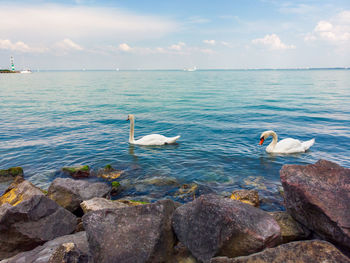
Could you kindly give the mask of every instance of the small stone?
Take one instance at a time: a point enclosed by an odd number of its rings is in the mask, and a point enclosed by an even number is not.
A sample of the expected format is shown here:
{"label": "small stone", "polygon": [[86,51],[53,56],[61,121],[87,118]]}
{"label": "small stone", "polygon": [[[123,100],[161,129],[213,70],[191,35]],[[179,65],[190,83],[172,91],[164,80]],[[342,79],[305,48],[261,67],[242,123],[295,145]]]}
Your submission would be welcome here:
{"label": "small stone", "polygon": [[247,190],[243,189],[241,190],[237,190],[233,191],[232,195],[231,195],[230,199],[241,201],[241,202],[249,204],[255,207],[259,207],[259,198],[258,191],[254,190]]}
{"label": "small stone", "polygon": [[67,173],[72,177],[75,178],[85,178],[90,176],[90,167],[87,165],[82,165],[80,166],[63,167],[62,169],[62,172]]}
{"label": "small stone", "polygon": [[12,167],[8,169],[0,169],[0,182],[4,181],[13,180],[16,176],[20,176],[23,177],[23,171],[22,167]]}

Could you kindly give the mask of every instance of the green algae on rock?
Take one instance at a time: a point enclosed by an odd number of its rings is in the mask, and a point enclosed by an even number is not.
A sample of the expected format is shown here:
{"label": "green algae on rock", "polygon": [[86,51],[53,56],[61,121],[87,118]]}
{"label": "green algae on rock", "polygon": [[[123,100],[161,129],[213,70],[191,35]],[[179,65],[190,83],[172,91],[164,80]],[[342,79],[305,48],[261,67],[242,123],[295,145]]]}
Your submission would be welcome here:
{"label": "green algae on rock", "polygon": [[3,181],[7,181],[13,179],[17,176],[23,176],[23,168],[21,167],[11,167],[7,169],[0,169],[0,182]]}
{"label": "green algae on rock", "polygon": [[80,178],[89,177],[90,175],[90,167],[87,165],[80,165],[82,166],[78,166],[64,167],[62,168],[62,172],[68,173],[71,177],[76,178]]}

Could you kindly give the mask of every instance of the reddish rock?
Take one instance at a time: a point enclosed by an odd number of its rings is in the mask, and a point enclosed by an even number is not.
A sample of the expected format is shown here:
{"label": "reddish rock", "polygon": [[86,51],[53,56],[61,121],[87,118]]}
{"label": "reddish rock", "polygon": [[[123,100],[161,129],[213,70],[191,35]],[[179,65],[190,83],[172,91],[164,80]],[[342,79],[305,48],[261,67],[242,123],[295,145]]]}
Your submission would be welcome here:
{"label": "reddish rock", "polygon": [[322,262],[327,263],[350,263],[350,259],[345,256],[336,248],[331,244],[324,241],[315,240],[311,241],[300,241],[284,244],[274,248],[269,248],[259,253],[253,254],[248,256],[233,258],[221,257],[213,258],[209,263],[282,263],[291,262],[304,263],[318,263]]}
{"label": "reddish rock", "polygon": [[207,262],[216,255],[222,255],[232,257],[251,254],[262,250],[267,247],[272,247],[276,245],[280,242],[280,227],[272,216],[265,212],[248,204],[214,195],[202,195],[198,199],[177,208],[173,216],[173,227],[178,239],[186,246],[197,259],[203,262]]}
{"label": "reddish rock", "polygon": [[304,165],[284,165],[280,171],[280,175],[285,194],[285,205],[287,210],[295,219],[315,232],[321,237],[326,240],[331,241],[350,250],[350,169],[344,168],[334,163],[324,160],[320,160],[315,164],[303,166]]}

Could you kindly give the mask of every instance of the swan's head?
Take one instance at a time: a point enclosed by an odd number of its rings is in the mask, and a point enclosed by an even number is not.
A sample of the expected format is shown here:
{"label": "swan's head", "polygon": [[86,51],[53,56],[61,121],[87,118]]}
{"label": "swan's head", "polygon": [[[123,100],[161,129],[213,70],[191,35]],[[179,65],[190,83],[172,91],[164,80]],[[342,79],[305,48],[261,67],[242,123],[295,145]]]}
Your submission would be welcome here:
{"label": "swan's head", "polygon": [[134,120],[134,115],[133,114],[129,114],[127,118],[127,121],[132,120]]}
{"label": "swan's head", "polygon": [[265,140],[275,132],[272,131],[266,131],[262,133],[260,137],[260,140],[259,145],[262,145],[264,141]]}

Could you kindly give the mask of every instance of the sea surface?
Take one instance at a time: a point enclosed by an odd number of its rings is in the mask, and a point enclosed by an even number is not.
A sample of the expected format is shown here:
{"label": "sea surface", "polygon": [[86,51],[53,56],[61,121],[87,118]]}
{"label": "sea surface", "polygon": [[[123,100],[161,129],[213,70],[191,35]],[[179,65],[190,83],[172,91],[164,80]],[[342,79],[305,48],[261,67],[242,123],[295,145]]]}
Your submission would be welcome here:
{"label": "sea surface", "polygon": [[[210,71],[198,70],[194,72],[176,71],[126,71],[36,72],[32,74],[0,74],[0,169],[16,166],[23,166],[26,179],[45,190],[56,177],[66,176],[59,171],[64,166],[88,164],[95,173],[108,164],[124,172],[118,179],[124,190],[117,198],[130,198],[134,200],[153,201],[164,198],[169,198],[186,203],[202,193],[215,193],[228,196],[235,189],[257,189],[262,199],[262,209],[277,210],[283,209],[279,171],[284,164],[311,164],[322,158],[350,168],[350,70],[234,70]],[[258,146],[260,134],[266,130],[274,130],[281,139],[290,137],[302,140],[316,139],[315,145],[307,153],[287,155],[274,155],[266,153],[265,149],[271,139],[265,142],[263,146]],[[178,144],[154,147],[134,146],[128,144],[129,128],[127,114],[135,114],[135,139],[147,134],[158,133],[167,136],[181,135]]]}

